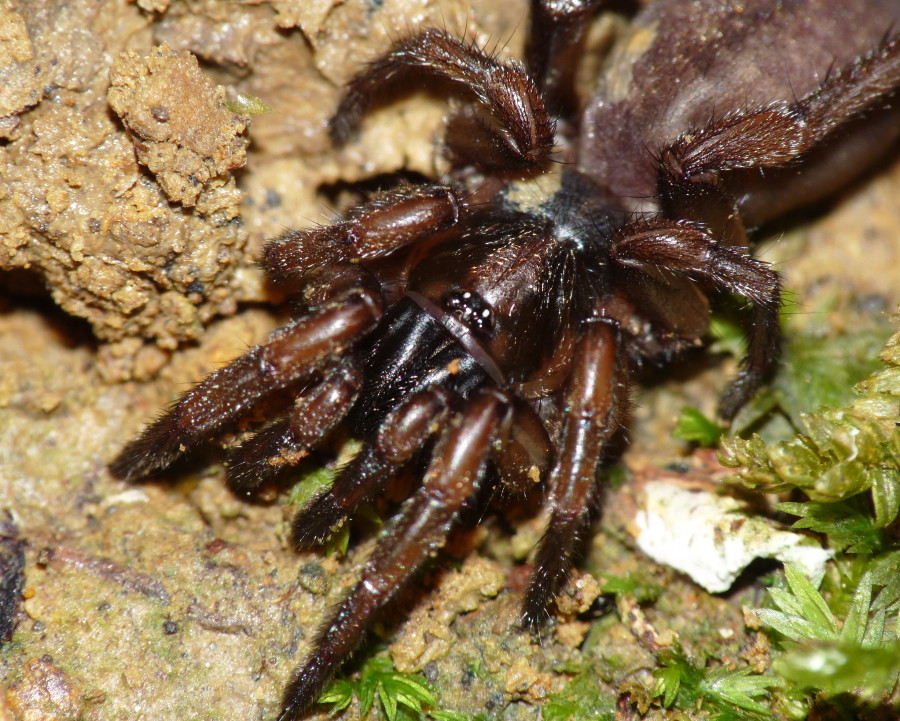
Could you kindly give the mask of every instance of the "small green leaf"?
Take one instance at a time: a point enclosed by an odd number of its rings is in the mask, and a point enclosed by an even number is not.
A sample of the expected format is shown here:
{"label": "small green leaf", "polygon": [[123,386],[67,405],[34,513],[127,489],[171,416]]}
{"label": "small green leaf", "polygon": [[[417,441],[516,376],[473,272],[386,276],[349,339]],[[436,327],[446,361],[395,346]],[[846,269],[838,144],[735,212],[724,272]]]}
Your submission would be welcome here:
{"label": "small green leaf", "polygon": [[810,502],[806,503],[785,502],[775,505],[780,511],[802,517],[793,524],[793,528],[810,530],[827,535],[830,548],[839,551],[869,554],[879,551],[887,541],[885,533],[877,528],[868,508],[859,495],[846,501],[827,503]]}
{"label": "small green leaf", "polygon": [[715,447],[726,429],[712,421],[695,408],[688,406],[681,408],[681,414],[677,420],[676,427],[672,434],[675,438],[697,444],[702,447]]}
{"label": "small green leaf", "polygon": [[326,704],[332,704],[331,712],[336,713],[341,711],[348,707],[353,698],[353,687],[351,683],[345,680],[341,679],[332,681],[326,690],[319,699],[317,703]]}
{"label": "small green leaf", "polygon": [[665,667],[654,670],[653,674],[657,681],[653,690],[653,696],[662,696],[662,705],[666,708],[670,708],[676,700],[681,682],[681,671],[676,667]]}
{"label": "small green leaf", "polygon": [[788,638],[798,642],[810,639],[830,640],[832,636],[815,624],[801,617],[769,609],[760,609],[755,612],[763,622]]}
{"label": "small green leaf", "polygon": [[379,699],[389,721],[395,721],[397,714],[397,704],[398,702],[395,694],[391,693],[385,693],[384,684],[379,682],[377,686]]}
{"label": "small green leaf", "polygon": [[773,676],[752,675],[750,668],[735,670],[720,667],[709,672],[706,677],[701,683],[701,689],[704,694],[713,697],[718,704],[737,707],[753,713],[769,715],[769,707],[758,699],[767,695],[770,688],[779,686],[781,682]]}
{"label": "small green leaf", "polygon": [[860,646],[863,642],[865,636],[872,595],[872,575],[867,573],[860,580],[856,589],[853,600],[845,618],[843,627],[840,632],[839,641],[843,644]]}
{"label": "small green leaf", "polygon": [[397,693],[404,693],[424,704],[429,705],[436,705],[437,701],[430,691],[424,679],[416,675],[410,674],[402,674],[399,672],[394,672],[391,676],[389,681],[392,687],[397,689]]}
{"label": "small green leaf", "polygon": [[357,693],[360,703],[360,715],[363,717],[367,716],[373,706],[379,681],[377,675],[373,674],[368,674],[363,672],[357,687]]}
{"label": "small green leaf", "polygon": [[896,470],[885,467],[873,469],[871,490],[877,528],[884,528],[895,520],[900,510],[900,474]]}
{"label": "small green leaf", "polygon": [[428,716],[438,721],[469,721],[469,717],[463,714],[450,711],[434,710],[428,712]]}
{"label": "small green leaf", "polygon": [[835,618],[823,597],[797,567],[790,564],[785,564],[785,575],[791,590],[795,596],[800,602],[802,611],[805,617],[822,628],[836,634],[838,629]]}

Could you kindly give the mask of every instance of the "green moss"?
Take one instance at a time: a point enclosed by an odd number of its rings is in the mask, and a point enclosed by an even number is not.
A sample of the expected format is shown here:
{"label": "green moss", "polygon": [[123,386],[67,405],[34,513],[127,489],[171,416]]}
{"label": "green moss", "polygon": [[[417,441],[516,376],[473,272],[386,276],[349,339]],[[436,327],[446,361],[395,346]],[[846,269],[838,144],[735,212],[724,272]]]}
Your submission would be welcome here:
{"label": "green moss", "polygon": [[332,682],[320,698],[319,703],[332,705],[332,713],[343,711],[356,699],[359,704],[359,716],[364,719],[371,713],[377,699],[380,710],[389,721],[410,721],[426,717],[442,721],[464,721],[465,717],[452,711],[435,708],[438,702],[422,675],[397,671],[386,654],[372,656],[363,666],[355,679],[338,679]]}
{"label": "green moss", "polygon": [[[772,440],[763,434],[721,440],[720,461],[737,470],[734,481],[756,492],[790,494],[791,501],[777,504],[779,510],[799,518],[793,527],[818,533],[836,554],[819,591],[794,568],[786,567],[783,579],[770,589],[771,607],[755,611],[775,643],[772,668],[783,689],[774,708],[783,716],[802,719],[815,707],[818,713],[860,719],[877,703],[893,708],[900,669],[897,617],[900,610],[900,545],[892,528],[900,510],[900,332],[891,337],[880,353],[866,357],[877,334],[875,325],[835,338],[800,339],[791,344],[786,367],[761,405],[786,417],[794,431],[789,437]],[[866,372],[868,377],[852,386]],[[753,423],[765,423],[760,415]]]}
{"label": "green moss", "polygon": [[647,573],[639,570],[620,576],[609,574],[600,574],[605,581],[602,588],[603,592],[620,596],[626,596],[641,604],[655,602],[662,594],[664,590],[662,586],[655,582]]}
{"label": "green moss", "polygon": [[[815,413],[793,412],[799,432],[784,440],[767,444],[760,435],[754,434],[751,439],[731,438],[722,441],[720,459],[725,466],[738,469],[736,480],[750,489],[767,492],[802,491],[811,501],[801,506],[786,506],[782,509],[800,515],[806,520],[800,527],[813,528],[817,516],[835,516],[835,508],[829,512],[814,505],[844,502],[862,493],[869,492],[875,528],[884,528],[896,518],[900,504],[900,431],[897,424],[900,413],[900,332],[892,337],[880,355],[882,367],[852,388],[858,398],[848,405],[829,408]],[[792,372],[793,381],[780,383],[781,388],[805,384],[806,375]],[[835,392],[826,389],[814,397],[820,400],[835,397]],[[826,376],[834,374],[833,365],[824,365],[819,372]],[[838,545],[842,549],[849,546],[849,539],[843,538]],[[854,515],[854,508],[847,508],[839,514]],[[810,383],[822,388],[826,383]],[[815,529],[824,532],[824,525]]]}
{"label": "green moss", "polygon": [[595,674],[588,670],[575,676],[560,693],[550,695],[542,710],[543,721],[611,721],[615,720],[616,697],[601,687]]}
{"label": "green moss", "polygon": [[[830,588],[831,603],[795,569],[789,566],[785,570],[787,587],[771,589],[770,594],[776,608],[756,610],[758,617],[776,633],[776,639],[784,652],[772,663],[776,673],[795,688],[804,690],[821,700],[848,694],[855,696],[861,705],[884,698],[894,691],[900,672],[900,645],[896,621],[900,602],[900,549],[870,560],[868,568],[852,589]],[[833,607],[841,604],[844,594],[851,596],[850,604],[840,616]]]}
{"label": "green moss", "polygon": [[779,686],[781,682],[776,677],[753,674],[749,668],[733,670],[723,666],[708,668],[693,663],[684,652],[677,648],[662,652],[659,657],[660,666],[652,674],[657,680],[652,695],[660,698],[663,706],[669,708],[676,706],[682,710],[703,709],[709,712],[711,718],[747,721],[771,717],[766,697],[770,688]]}
{"label": "green moss", "polygon": [[[733,427],[738,433],[757,428],[766,440],[776,439],[775,430],[786,427],[783,421],[795,431],[804,431],[806,415],[824,408],[840,408],[854,401],[854,384],[883,369],[879,361],[879,353],[885,341],[897,328],[893,322],[882,317],[848,316],[839,330],[832,329],[825,319],[832,317],[834,309],[828,306],[813,309],[810,314],[801,316],[783,313],[782,318],[786,333],[778,374],[740,412]],[[881,385],[891,385],[887,378],[881,378]]]}

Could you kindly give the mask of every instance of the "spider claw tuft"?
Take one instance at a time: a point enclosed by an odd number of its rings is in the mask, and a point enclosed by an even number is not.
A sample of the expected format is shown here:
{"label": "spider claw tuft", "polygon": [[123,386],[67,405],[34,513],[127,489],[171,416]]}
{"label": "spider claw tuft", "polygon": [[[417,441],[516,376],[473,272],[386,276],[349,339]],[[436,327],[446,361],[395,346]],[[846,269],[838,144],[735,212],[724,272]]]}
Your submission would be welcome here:
{"label": "spider claw tuft", "polygon": [[319,698],[333,675],[335,669],[331,659],[320,656],[316,656],[303,666],[286,688],[283,697],[281,714],[277,717],[277,721],[297,721]]}
{"label": "spider claw tuft", "polygon": [[180,431],[173,409],[158,418],[135,439],[129,442],[109,465],[110,470],[114,476],[124,480],[133,481],[138,480],[168,467],[186,450],[186,440]]}
{"label": "spider claw tuft", "polygon": [[337,501],[329,490],[313,500],[295,516],[292,526],[291,539],[292,545],[299,550],[306,550],[320,547],[346,520],[347,512]]}

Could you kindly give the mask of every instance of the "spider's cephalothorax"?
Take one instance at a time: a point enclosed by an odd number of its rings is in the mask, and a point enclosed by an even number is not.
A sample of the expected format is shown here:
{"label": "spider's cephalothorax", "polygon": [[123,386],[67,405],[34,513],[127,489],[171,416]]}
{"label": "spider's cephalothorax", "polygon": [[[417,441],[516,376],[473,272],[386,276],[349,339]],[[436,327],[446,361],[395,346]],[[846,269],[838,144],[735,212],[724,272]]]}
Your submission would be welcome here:
{"label": "spider's cephalothorax", "polygon": [[721,402],[722,417],[730,418],[765,378],[777,355],[780,284],[776,271],[747,252],[746,229],[844,183],[900,133],[900,120],[889,104],[900,86],[900,40],[884,31],[900,19],[897,0],[659,0],[634,19],[635,42],[624,43],[595,95],[580,110],[572,74],[580,36],[598,0],[534,0],[527,70],[435,29],[398,42],[351,81],[330,128],[338,144],[353,135],[373,94],[408,71],[428,73],[458,86],[464,104],[448,121],[446,144],[454,169],[446,181],[383,192],[330,226],[287,233],[267,245],[263,262],[272,281],[300,283],[306,311],[259,346],[202,381],[122,451],[111,467],[120,477],[135,478],[154,472],[272,398],[288,397],[294,404],[232,453],[228,476],[233,489],[246,495],[341,426],[364,442],[357,456],[339,471],[333,485],[299,512],[293,530],[297,546],[320,545],[360,504],[377,497],[404,465],[427,464],[420,485],[384,533],[355,587],[322,628],[286,693],[281,720],[297,719],[316,699],[336,668],[356,648],[375,614],[442,544],[462,510],[487,483],[524,491],[546,478],[551,512],[524,601],[524,621],[536,625],[561,586],[599,496],[596,474],[606,444],[622,423],[630,367],[697,343],[708,327],[708,297],[717,290],[739,294],[751,302],[749,351],[742,371]]}

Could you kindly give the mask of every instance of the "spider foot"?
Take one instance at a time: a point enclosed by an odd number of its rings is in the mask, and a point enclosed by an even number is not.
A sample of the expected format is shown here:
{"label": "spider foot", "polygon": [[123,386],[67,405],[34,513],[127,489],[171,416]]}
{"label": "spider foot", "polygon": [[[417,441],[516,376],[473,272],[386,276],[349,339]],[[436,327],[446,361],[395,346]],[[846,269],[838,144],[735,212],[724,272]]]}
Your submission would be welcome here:
{"label": "spider foot", "polygon": [[360,580],[317,634],[312,652],[287,689],[280,721],[294,721],[316,701],[335,670],[359,645],[375,614],[393,597],[430,557],[442,547],[462,508],[478,492],[486,464],[500,438],[507,436],[511,418],[509,398],[499,391],[486,389],[477,393],[468,403],[455,422],[446,427],[434,451],[422,486],[404,506],[396,520],[384,533],[362,571]]}
{"label": "spider foot", "polygon": [[135,480],[167,467],[190,447],[208,439],[245,414],[248,409],[286,388],[296,385],[329,358],[340,354],[356,339],[373,329],[381,315],[381,299],[369,291],[358,291],[324,306],[271,335],[267,341],[209,376],[182,396],[138,438],[130,442],[109,466],[120,479]]}

